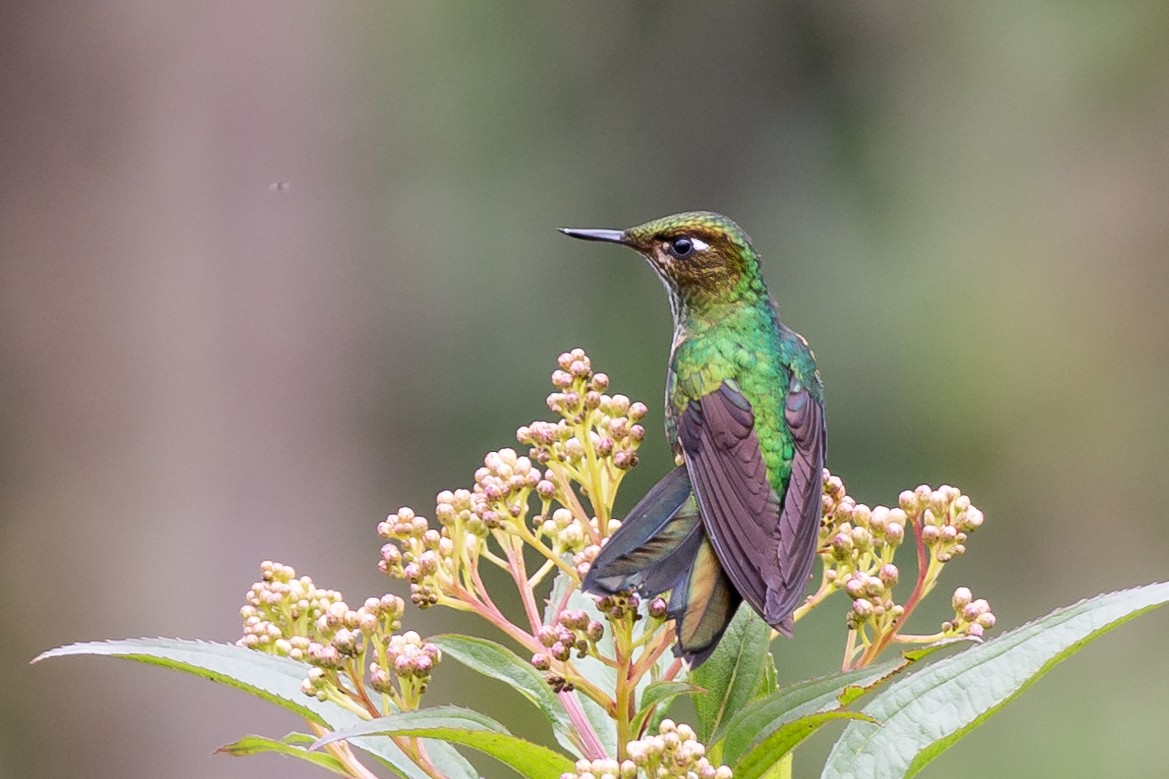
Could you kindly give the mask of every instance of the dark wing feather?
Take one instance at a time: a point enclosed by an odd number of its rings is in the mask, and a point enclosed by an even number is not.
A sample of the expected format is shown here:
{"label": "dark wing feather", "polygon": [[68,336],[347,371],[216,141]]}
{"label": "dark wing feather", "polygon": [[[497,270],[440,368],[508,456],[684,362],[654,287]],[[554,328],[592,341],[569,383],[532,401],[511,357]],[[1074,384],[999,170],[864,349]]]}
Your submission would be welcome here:
{"label": "dark wing feather", "polygon": [[764,617],[768,622],[784,619],[790,632],[790,614],[802,603],[815,559],[820,526],[824,468],[826,455],[826,430],[822,405],[804,388],[794,384],[785,401],[785,419],[795,444],[795,452],[780,519],[780,568],[783,575],[782,586],[769,589]]}
{"label": "dark wing feather", "polygon": [[754,415],[745,399],[725,382],[717,390],[689,403],[679,419],[679,437],[692,483],[701,508],[702,517],[715,552],[735,588],[760,615],[764,610],[768,580],[776,578],[774,569],[779,547],[779,500],[769,484],[754,426]]}
{"label": "dark wing feather", "polygon": [[791,479],[782,503],[770,483],[754,426],[754,415],[748,402],[734,387],[724,382],[717,390],[691,402],[679,417],[679,437],[707,533],[717,556],[734,587],[771,626],[790,635],[792,611],[805,594],[808,574],[814,561],[819,522],[819,489],[824,457],[823,417],[817,402],[804,389],[793,386],[784,415],[797,445]]}
{"label": "dark wing feather", "polygon": [[624,590],[633,590],[653,596],[670,589],[683,574],[696,553],[702,538],[701,524],[686,469],[680,466],[665,476],[630,510],[618,531],[607,541],[590,567],[582,586],[584,590],[598,594],[611,595]]}

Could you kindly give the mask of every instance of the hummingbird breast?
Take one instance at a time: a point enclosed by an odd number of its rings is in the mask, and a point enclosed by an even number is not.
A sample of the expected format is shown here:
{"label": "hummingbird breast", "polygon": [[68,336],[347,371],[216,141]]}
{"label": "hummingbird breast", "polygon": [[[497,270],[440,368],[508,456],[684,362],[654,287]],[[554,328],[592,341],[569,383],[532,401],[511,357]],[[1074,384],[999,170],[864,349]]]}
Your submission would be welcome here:
{"label": "hummingbird breast", "polygon": [[717,390],[723,382],[729,382],[751,405],[761,451],[771,484],[779,496],[783,494],[794,454],[794,442],[784,420],[784,401],[794,379],[807,387],[814,382],[814,365],[806,345],[796,334],[781,325],[772,303],[759,305],[744,304],[726,309],[717,317],[690,317],[681,321],[676,329],[667,379],[667,438],[673,450],[678,451],[677,420],[689,403]]}

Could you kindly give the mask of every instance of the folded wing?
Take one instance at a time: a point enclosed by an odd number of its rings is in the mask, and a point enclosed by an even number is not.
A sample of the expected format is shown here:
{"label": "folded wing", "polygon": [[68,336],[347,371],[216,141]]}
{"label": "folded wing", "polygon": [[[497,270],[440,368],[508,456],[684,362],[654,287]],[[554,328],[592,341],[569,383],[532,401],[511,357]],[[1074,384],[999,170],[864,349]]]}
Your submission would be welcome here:
{"label": "folded wing", "polygon": [[818,529],[825,436],[819,402],[795,383],[785,399],[785,419],[796,445],[791,474],[782,499],[771,484],[754,426],[755,416],[750,404],[731,383],[723,382],[717,390],[691,402],[678,419],[678,430],[687,468],[713,550],[734,587],[771,626],[790,636],[792,612],[803,598],[814,558]]}

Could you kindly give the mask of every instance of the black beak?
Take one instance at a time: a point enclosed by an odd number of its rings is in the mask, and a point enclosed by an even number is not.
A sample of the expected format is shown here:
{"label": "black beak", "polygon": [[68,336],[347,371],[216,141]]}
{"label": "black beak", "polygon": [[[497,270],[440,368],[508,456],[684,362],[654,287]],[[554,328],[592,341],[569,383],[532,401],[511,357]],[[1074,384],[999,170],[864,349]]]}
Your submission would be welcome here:
{"label": "black beak", "polygon": [[625,232],[621,230],[603,229],[590,229],[568,228],[563,227],[558,230],[568,236],[584,240],[608,242],[612,243],[623,244],[627,244]]}

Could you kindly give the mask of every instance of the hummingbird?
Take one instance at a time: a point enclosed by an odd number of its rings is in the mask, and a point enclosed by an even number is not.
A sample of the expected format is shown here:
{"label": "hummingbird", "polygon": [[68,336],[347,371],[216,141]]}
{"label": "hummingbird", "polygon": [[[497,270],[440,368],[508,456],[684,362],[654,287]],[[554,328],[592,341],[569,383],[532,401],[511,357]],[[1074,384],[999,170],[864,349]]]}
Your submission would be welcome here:
{"label": "hummingbird", "polygon": [[642,254],[662,281],[669,297],[674,329],[666,382],[665,429],[677,465],[630,510],[622,524],[601,549],[582,583],[583,590],[603,596],[632,591],[649,598],[670,592],[666,616],[675,621],[675,653],[696,667],[709,657],[744,599],[774,630],[791,637],[794,611],[803,600],[817,551],[826,438],[822,382],[807,340],[781,322],[776,303],[764,284],[758,255],[748,235],[728,217],[698,210],[667,216],[622,230],[559,228],[573,238],[619,244]]}

